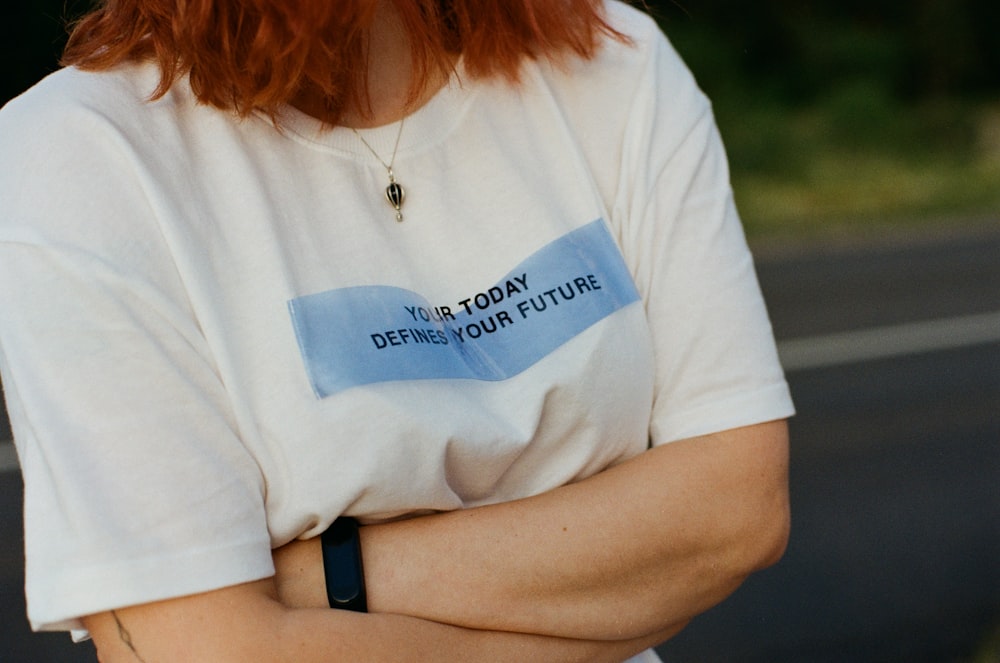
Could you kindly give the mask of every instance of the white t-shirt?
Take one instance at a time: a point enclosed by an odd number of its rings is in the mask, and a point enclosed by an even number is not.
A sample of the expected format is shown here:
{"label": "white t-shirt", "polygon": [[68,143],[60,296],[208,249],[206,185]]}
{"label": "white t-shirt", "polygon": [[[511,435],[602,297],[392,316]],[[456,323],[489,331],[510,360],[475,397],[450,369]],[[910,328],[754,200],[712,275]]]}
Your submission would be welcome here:
{"label": "white t-shirt", "polygon": [[[708,103],[655,24],[632,9],[613,3],[612,20],[634,40],[630,46],[610,40],[595,60],[525,64],[521,86],[456,77],[423,108],[406,118],[392,170],[406,191],[402,224],[383,198],[388,172],[351,130],[323,130],[312,118],[288,109],[278,131],[266,117],[243,119],[196,103],[185,81],[150,103],[158,72],[146,63],[99,74],[63,69],[8,105],[0,118],[0,365],[24,478],[28,608],[35,629],[77,628],[79,615],[260,579],[273,573],[270,550],[297,537],[316,536],[341,512],[370,521],[517,499],[581,479],[657,444],[788,416],[793,411],[730,190],[726,163]],[[360,132],[383,160],[390,160],[398,124]]]}

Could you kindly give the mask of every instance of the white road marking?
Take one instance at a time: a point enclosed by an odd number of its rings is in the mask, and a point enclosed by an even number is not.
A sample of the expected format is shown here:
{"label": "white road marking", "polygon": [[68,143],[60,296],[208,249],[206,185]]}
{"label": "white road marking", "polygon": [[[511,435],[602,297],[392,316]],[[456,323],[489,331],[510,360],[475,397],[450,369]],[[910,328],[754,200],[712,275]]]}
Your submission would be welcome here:
{"label": "white road marking", "polygon": [[[1000,312],[981,314],[919,322],[787,340],[778,343],[779,356],[786,371],[793,371],[829,367],[878,359],[953,349],[988,343],[1000,342]],[[0,472],[18,471],[17,457],[11,440],[0,440]]]}
{"label": "white road marking", "polygon": [[828,367],[892,357],[968,347],[988,343],[1000,342],[1000,311],[987,313],[903,324],[781,341],[778,345],[779,356],[786,371],[792,371]]}

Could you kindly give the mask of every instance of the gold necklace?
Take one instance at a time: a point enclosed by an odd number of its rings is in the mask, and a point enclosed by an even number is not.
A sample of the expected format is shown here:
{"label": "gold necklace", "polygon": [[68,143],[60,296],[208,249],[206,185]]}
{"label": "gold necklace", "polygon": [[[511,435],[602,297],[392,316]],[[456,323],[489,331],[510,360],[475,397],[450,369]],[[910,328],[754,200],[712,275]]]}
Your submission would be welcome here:
{"label": "gold necklace", "polygon": [[386,169],[389,177],[389,183],[385,190],[385,198],[390,205],[395,211],[395,217],[397,222],[403,222],[403,217],[401,211],[401,207],[404,201],[405,196],[405,192],[402,186],[396,182],[393,170],[393,166],[401,135],[405,118],[401,119],[394,147],[390,161],[387,164],[354,127],[350,128],[365,146]]}

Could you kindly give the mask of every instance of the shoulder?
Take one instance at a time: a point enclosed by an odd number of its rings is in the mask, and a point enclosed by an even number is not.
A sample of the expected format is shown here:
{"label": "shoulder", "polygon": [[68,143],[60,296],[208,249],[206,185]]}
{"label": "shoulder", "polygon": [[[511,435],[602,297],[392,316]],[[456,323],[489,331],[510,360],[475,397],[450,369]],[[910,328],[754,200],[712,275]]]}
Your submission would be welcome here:
{"label": "shoulder", "polygon": [[663,110],[674,113],[691,110],[690,103],[703,104],[704,99],[691,72],[659,26],[649,15],[617,0],[609,0],[606,4],[608,23],[624,37],[623,40],[607,34],[595,56],[589,59],[577,58],[540,67],[545,84],[555,96],[562,99],[564,106],[570,109],[588,108],[599,116],[627,116],[637,103],[647,103],[654,97],[671,101]]}
{"label": "shoulder", "polygon": [[97,153],[112,154],[118,141],[116,135],[129,134],[141,135],[141,127],[149,110],[149,98],[155,89],[158,78],[154,68],[141,65],[131,65],[104,72],[89,72],[69,67],[55,72],[4,106],[0,113],[0,141],[4,146],[0,159],[4,171],[21,170],[49,163],[49,168],[35,170],[31,175],[42,179],[59,164]]}
{"label": "shoulder", "polygon": [[680,72],[687,72],[686,66],[657,22],[648,14],[618,0],[609,0],[606,4],[606,13],[609,24],[627,39],[623,41],[609,36],[605,38],[604,46],[596,58],[596,62],[609,61],[619,65],[630,64],[636,68],[653,63],[660,67],[672,68]]}
{"label": "shoulder", "polygon": [[39,211],[60,201],[89,202],[90,206],[108,206],[129,190],[136,191],[135,200],[141,199],[138,190],[162,181],[164,171],[183,172],[185,149],[191,142],[190,133],[207,122],[213,127],[235,123],[230,115],[197,103],[186,79],[178,79],[163,96],[153,98],[160,79],[158,69],[154,63],[142,62],[121,65],[106,71],[86,71],[71,67],[59,70],[4,106],[0,116],[0,197],[6,204],[0,212],[0,225],[33,220],[34,225],[52,223]]}
{"label": "shoulder", "polygon": [[[5,201],[0,213],[0,238],[29,237],[38,242],[100,242],[137,224],[132,219],[141,218],[145,203],[138,174],[156,142],[154,127],[162,123],[163,107],[176,103],[176,94],[151,103],[150,98],[158,83],[158,70],[138,63],[103,72],[89,72],[67,67],[44,79],[0,109],[0,199]],[[110,221],[117,210],[121,212],[118,223]]]}
{"label": "shoulder", "polygon": [[655,21],[646,13],[620,0],[607,0],[605,7],[609,22],[618,30],[634,38],[653,38],[660,31]]}
{"label": "shoulder", "polygon": [[600,50],[590,59],[575,58],[567,62],[538,65],[538,85],[544,89],[543,96],[551,96],[559,110],[559,115],[577,139],[581,150],[609,207],[620,195],[622,186],[637,181],[633,171],[662,166],[679,148],[697,125],[710,115],[710,105],[691,72],[659,26],[650,16],[622,2],[610,0],[606,3],[608,23],[626,38],[607,36]]}
{"label": "shoulder", "polygon": [[[99,72],[84,71],[70,67],[55,72],[6,105],[0,112],[0,141],[4,146],[0,159],[0,169],[7,171],[29,171],[33,181],[59,185],[65,177],[78,177],[87,164],[113,163],[136,146],[148,144],[152,125],[162,121],[164,107],[176,104],[178,94],[172,91],[159,100],[150,101],[158,82],[158,71],[152,65],[134,64]],[[8,179],[0,176],[0,186]]]}
{"label": "shoulder", "polygon": [[235,124],[236,116],[198,103],[185,76],[178,78],[164,95],[155,96],[161,76],[158,68],[152,61],[123,64],[104,71],[88,71],[70,67],[55,72],[0,109],[0,141],[5,147],[0,162],[6,164],[12,159],[32,160],[63,155],[64,159],[90,153],[150,160],[182,144],[181,135],[200,125]]}
{"label": "shoulder", "polygon": [[158,83],[158,70],[149,64],[131,64],[100,72],[83,71],[73,67],[64,68],[50,75],[0,109],[0,132],[6,138],[26,133],[37,135],[44,127],[76,118],[97,117],[124,119],[141,112],[148,103]]}

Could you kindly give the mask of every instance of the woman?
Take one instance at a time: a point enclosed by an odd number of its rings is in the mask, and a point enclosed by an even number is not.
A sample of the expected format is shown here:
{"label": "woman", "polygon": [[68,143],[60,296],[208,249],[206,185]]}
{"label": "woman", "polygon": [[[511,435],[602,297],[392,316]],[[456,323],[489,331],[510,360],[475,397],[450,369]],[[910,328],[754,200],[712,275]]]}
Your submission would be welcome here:
{"label": "woman", "polygon": [[[729,189],[725,160],[708,104],[653,22],[622,4],[597,0],[357,0],[351,1],[121,0],[106,2],[75,27],[63,69],[5,108],[0,118],[4,162],[0,179],[0,361],[24,477],[28,611],[35,629],[86,629],[104,661],[569,660],[657,660],[651,648],[782,554],[788,530],[786,419],[792,408]],[[350,515],[364,525],[336,539]],[[347,610],[335,609],[345,572]]]}

